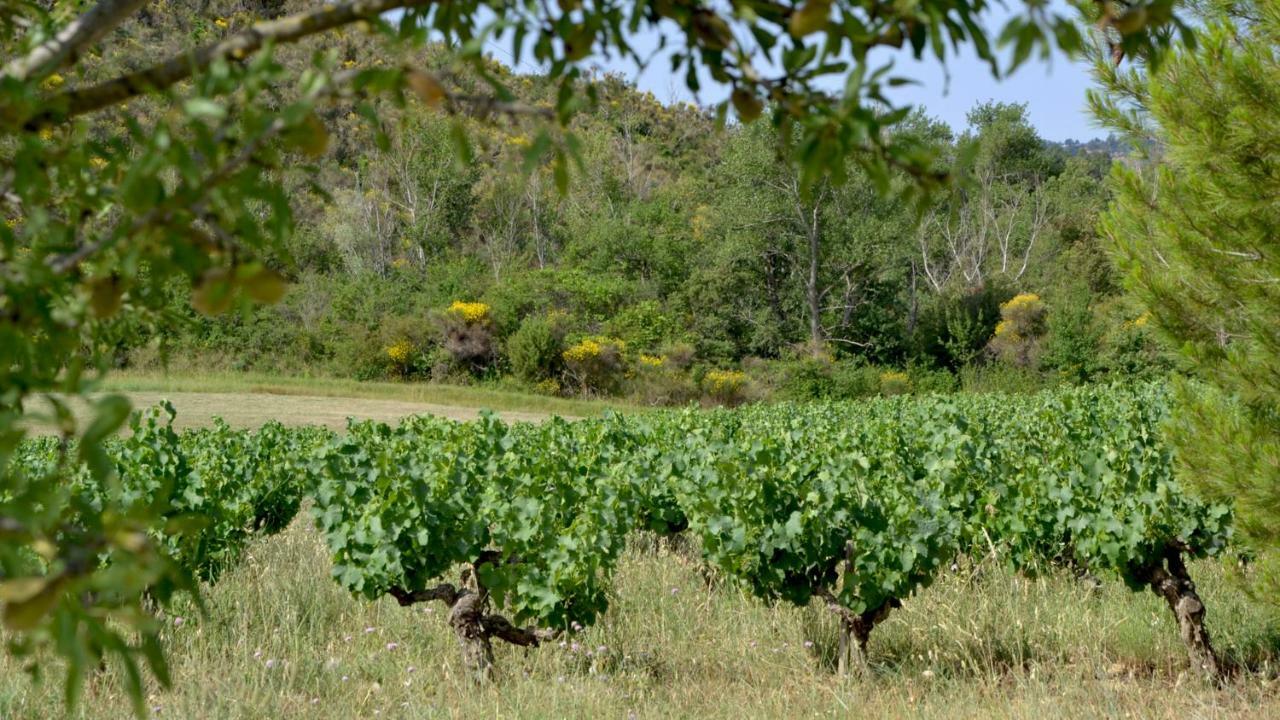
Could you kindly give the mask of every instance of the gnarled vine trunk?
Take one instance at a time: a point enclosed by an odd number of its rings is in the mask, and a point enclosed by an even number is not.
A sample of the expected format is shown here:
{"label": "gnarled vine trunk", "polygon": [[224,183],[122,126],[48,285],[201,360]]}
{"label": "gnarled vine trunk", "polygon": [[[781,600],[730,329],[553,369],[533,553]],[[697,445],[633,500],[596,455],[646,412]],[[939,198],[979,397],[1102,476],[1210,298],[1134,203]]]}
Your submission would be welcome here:
{"label": "gnarled vine trunk", "polygon": [[448,621],[459,643],[463,665],[469,677],[478,684],[484,684],[494,680],[494,658],[492,641],[495,637],[515,645],[534,647],[556,636],[556,631],[518,627],[501,615],[489,613],[489,593],[479,580],[475,567],[484,562],[495,562],[495,558],[487,554],[463,572],[460,587],[445,583],[425,590],[410,591],[400,588],[389,588],[388,593],[397,599],[400,606],[407,606],[420,602],[439,600],[449,607]]}
{"label": "gnarled vine trunk", "polygon": [[867,646],[871,632],[878,623],[886,617],[891,609],[901,605],[896,599],[889,599],[879,607],[857,614],[847,611],[841,614],[841,629],[837,662],[838,675],[847,676],[855,672],[861,674],[867,671]]}
{"label": "gnarled vine trunk", "polygon": [[1224,676],[1223,668],[1212,646],[1209,633],[1204,623],[1206,609],[1198,594],[1179,550],[1168,549],[1161,560],[1140,571],[1139,575],[1156,594],[1164,598],[1178,623],[1181,637],[1186,647],[1192,668],[1214,683],[1220,683]]}
{"label": "gnarled vine trunk", "polygon": [[487,683],[493,679],[493,665],[494,661],[492,644],[483,624],[484,611],[487,604],[487,593],[480,588],[472,589],[468,588],[461,592],[450,608],[448,620],[459,643],[464,668],[473,681],[480,684]]}
{"label": "gnarled vine trunk", "polygon": [[861,673],[867,670],[867,655],[866,650],[870,635],[875,626],[885,618],[893,608],[902,607],[898,598],[888,598],[880,605],[858,614],[841,604],[837,596],[829,590],[821,589],[818,594],[827,602],[827,608],[838,616],[840,623],[840,629],[837,660],[837,671],[839,675],[846,676],[854,672]]}

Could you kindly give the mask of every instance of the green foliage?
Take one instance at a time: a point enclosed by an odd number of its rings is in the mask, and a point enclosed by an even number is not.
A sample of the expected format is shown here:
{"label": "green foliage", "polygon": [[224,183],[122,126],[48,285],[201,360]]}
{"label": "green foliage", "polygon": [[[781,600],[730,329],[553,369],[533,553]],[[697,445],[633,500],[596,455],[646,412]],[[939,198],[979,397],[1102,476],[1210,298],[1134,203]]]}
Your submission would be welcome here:
{"label": "green foliage", "polygon": [[608,580],[625,533],[638,528],[666,534],[687,529],[697,537],[707,562],[763,599],[805,604],[817,595],[856,614],[887,608],[927,586],[959,555],[994,556],[1027,573],[1061,562],[1125,580],[1135,591],[1148,587],[1150,567],[1172,553],[1194,558],[1220,553],[1231,538],[1229,509],[1186,494],[1173,477],[1173,456],[1160,431],[1167,417],[1168,394],[1161,386],[1075,388],[1031,396],[896,397],[865,402],[758,405],[736,410],[666,412],[595,420],[507,426],[488,417],[470,424],[415,417],[396,427],[358,422],[325,453],[325,472],[316,494],[315,515],[333,553],[335,580],[367,598],[425,592],[457,564],[476,566],[480,582],[494,591],[496,604],[517,619],[548,629],[590,623],[604,606]]}
{"label": "green foliage", "polygon": [[[1040,358],[1041,364],[1070,382],[1085,383],[1101,371],[1100,354],[1101,332],[1092,308],[1082,299],[1075,299],[1060,304],[1048,313],[1045,337]],[[1138,375],[1131,369],[1126,368],[1125,375]]]}
{"label": "green foliage", "polygon": [[[124,662],[130,678],[138,678],[137,662],[142,659],[162,682],[169,673],[159,646],[160,622],[149,614],[129,609],[135,594],[145,592],[156,604],[167,605],[178,591],[194,593],[196,580],[212,583],[238,562],[253,534],[273,534],[283,529],[294,517],[312,484],[307,462],[331,437],[320,429],[288,431],[274,422],[257,431],[234,430],[223,424],[181,435],[172,430],[173,408],[168,404],[133,417],[127,437],[80,441],[75,452],[54,438],[26,441],[7,460],[6,477],[13,481],[29,478],[65,495],[51,535],[33,540],[34,553],[0,554],[5,573],[5,623],[12,629],[32,632],[33,639],[44,640],[44,623],[61,630],[50,639],[61,651],[90,664],[114,653]],[[83,615],[92,608],[111,612],[138,640],[128,641],[115,626],[101,628]],[[57,547],[79,547],[98,533],[112,538],[111,545],[87,544],[97,554],[69,555]],[[69,667],[68,692],[76,692],[85,668],[74,662]],[[30,641],[15,640],[10,649],[26,656],[35,650]],[[72,601],[59,601],[57,592],[75,589]],[[95,603],[87,607],[80,599],[85,591],[96,595]],[[10,502],[23,498],[16,493],[6,497]]]}
{"label": "green foliage", "polygon": [[525,381],[534,382],[558,378],[564,367],[562,354],[565,349],[564,340],[565,332],[556,316],[528,316],[520,325],[518,330],[506,341],[506,357],[516,375]]}
{"label": "green foliage", "polygon": [[1280,309],[1275,281],[1280,272],[1276,250],[1280,227],[1274,199],[1280,191],[1274,148],[1280,141],[1280,61],[1280,9],[1273,3],[1227,3],[1206,5],[1205,32],[1196,47],[1183,49],[1158,68],[1145,73],[1121,73],[1098,65],[1104,90],[1090,97],[1098,117],[1137,143],[1155,142],[1150,163],[1114,170],[1111,182],[1116,198],[1103,220],[1103,230],[1119,251],[1128,289],[1150,313],[1151,324],[1188,358],[1196,376],[1210,386],[1184,385],[1179,392],[1178,420],[1173,435],[1184,477],[1208,498],[1234,503],[1245,542],[1260,556],[1259,594],[1274,606],[1280,586],[1280,464],[1280,384],[1276,372],[1280,341],[1275,320]]}
{"label": "green foliage", "polygon": [[409,419],[394,429],[377,423],[352,423],[346,436],[325,454],[313,512],[334,557],[333,577],[344,587],[372,599],[393,591],[424,591],[457,564],[472,564],[497,605],[517,622],[535,622],[540,627],[567,629],[572,623],[589,624],[607,607],[606,581],[620,554],[634,514],[631,489],[613,479],[624,458],[616,452],[611,422],[552,422],[508,426],[489,416],[475,423],[457,423],[425,417]]}

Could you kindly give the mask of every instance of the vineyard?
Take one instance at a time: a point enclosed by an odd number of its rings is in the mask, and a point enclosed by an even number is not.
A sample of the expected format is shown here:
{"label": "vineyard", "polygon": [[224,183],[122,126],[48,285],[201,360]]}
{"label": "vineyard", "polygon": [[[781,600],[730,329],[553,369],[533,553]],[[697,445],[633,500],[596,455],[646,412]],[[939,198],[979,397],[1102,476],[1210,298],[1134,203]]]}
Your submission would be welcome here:
{"label": "vineyard", "polygon": [[[736,410],[689,410],[576,421],[505,424],[489,415],[471,423],[416,416],[398,425],[353,421],[344,434],[272,424],[251,432],[226,426],[176,433],[171,406],[134,416],[129,433],[86,455],[53,439],[25,441],[7,471],[33,488],[71,466],[74,481],[58,486],[73,514],[57,526],[86,537],[134,529],[150,536],[155,556],[120,560],[108,550],[70,562],[34,552],[6,559],[5,621],[13,628],[49,632],[61,652],[117,653],[131,669],[140,657],[162,678],[167,677],[158,623],[137,620],[141,640],[71,631],[90,608],[60,599],[57,590],[76,576],[90,577],[90,587],[130,588],[145,594],[153,608],[220,578],[240,562],[253,536],[278,533],[308,506],[332,559],[331,577],[343,588],[370,601],[388,595],[403,606],[439,602],[462,651],[463,666],[478,683],[498,679],[493,641],[529,647],[571,638],[596,621],[614,598],[613,575],[628,543],[641,536],[675,547],[700,549],[696,561],[709,587],[731,583],[764,602],[820,606],[838,621],[837,673],[864,675],[874,628],[908,600],[957,568],[997,561],[1025,577],[1062,567],[1093,582],[1123,581],[1131,590],[1156,592],[1175,618],[1193,670],[1216,682],[1226,675],[1204,624],[1205,607],[1187,570],[1188,560],[1222,553],[1230,543],[1230,513],[1184,494],[1173,478],[1172,456],[1160,437],[1166,401],[1162,387],[1073,389],[1026,397],[974,396],[887,399],[866,403],[755,406]],[[128,592],[116,589],[120,604],[103,595],[94,604],[123,611]],[[142,688],[135,668],[124,676]]]}

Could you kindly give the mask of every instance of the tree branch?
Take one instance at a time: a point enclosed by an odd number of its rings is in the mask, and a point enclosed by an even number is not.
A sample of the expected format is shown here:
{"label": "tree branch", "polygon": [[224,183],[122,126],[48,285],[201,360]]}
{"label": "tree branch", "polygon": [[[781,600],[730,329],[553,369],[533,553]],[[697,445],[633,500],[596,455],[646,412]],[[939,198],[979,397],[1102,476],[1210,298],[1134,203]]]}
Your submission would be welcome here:
{"label": "tree branch", "polygon": [[400,606],[404,607],[418,603],[438,600],[451,607],[455,604],[460,594],[457,588],[453,584],[443,583],[434,587],[415,591],[410,591],[397,587],[388,588],[387,593],[396,599]]}
{"label": "tree branch", "polygon": [[494,614],[487,614],[480,619],[480,623],[487,636],[499,638],[509,643],[521,646],[536,647],[543,642],[547,642],[559,636],[559,631],[548,629],[522,628],[516,626],[503,616]]}
{"label": "tree branch", "polygon": [[148,0],[100,0],[96,5],[70,23],[53,37],[36,47],[25,56],[9,62],[0,73],[0,77],[11,77],[20,81],[48,74],[67,64],[74,64],[82,50],[119,25]]}
{"label": "tree branch", "polygon": [[332,5],[274,20],[256,23],[248,29],[190,52],[174,56],[151,67],[86,88],[73,89],[51,97],[46,105],[52,108],[26,120],[27,126],[43,126],[64,122],[71,118],[123,102],[147,92],[165,89],[189,77],[221,59],[242,60],[268,43],[288,43],[347,24],[376,17],[390,10],[422,7],[433,4],[437,0],[354,0]]}

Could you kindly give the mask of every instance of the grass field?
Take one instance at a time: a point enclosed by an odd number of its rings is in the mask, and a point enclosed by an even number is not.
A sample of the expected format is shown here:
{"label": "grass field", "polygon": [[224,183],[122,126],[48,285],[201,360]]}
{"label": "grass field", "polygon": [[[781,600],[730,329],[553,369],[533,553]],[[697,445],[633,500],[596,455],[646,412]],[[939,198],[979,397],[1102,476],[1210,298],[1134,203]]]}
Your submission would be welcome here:
{"label": "grass field", "polygon": [[[600,415],[609,409],[629,410],[623,403],[561,398],[489,388],[418,383],[368,382],[328,378],[286,377],[247,373],[172,374],[120,372],[108,375],[102,390],[129,396],[135,408],[145,408],[167,398],[177,409],[175,428],[208,426],[216,416],[235,426],[256,427],[271,419],[290,425],[316,424],[339,430],[345,427],[347,417],[393,422],[405,416],[424,413],[463,420],[475,419],[481,410],[494,410],[504,419],[512,421],[540,420],[552,415],[574,418]],[[50,425],[39,425],[36,431],[49,431]],[[83,405],[75,409],[83,415]]]}
{"label": "grass field", "polygon": [[[1006,572],[996,563],[954,573],[903,606],[872,634],[870,676],[841,681],[831,669],[836,629],[825,611],[761,604],[730,585],[706,584],[696,562],[680,554],[635,548],[624,556],[611,609],[601,622],[561,648],[555,644],[525,651],[498,644],[499,683],[474,689],[462,676],[457,648],[439,605],[401,608],[387,598],[374,603],[351,597],[329,578],[326,551],[307,519],[301,517],[287,532],[256,544],[249,560],[207,593],[208,617],[185,611],[181,625],[168,618],[167,644],[173,658],[174,690],[151,689],[148,702],[156,717],[253,719],[448,718],[717,718],[883,717],[888,718],[1280,718],[1277,630],[1247,604],[1216,561],[1194,564],[1218,647],[1230,661],[1246,668],[1223,690],[1208,688],[1188,673],[1183,648],[1167,610],[1151,593],[1132,594],[1114,580],[1095,590],[1063,574],[1029,579]],[[0,658],[0,718],[53,718],[60,713],[60,682],[31,685],[14,660]],[[128,705],[113,675],[94,680],[74,718],[128,718]]]}

